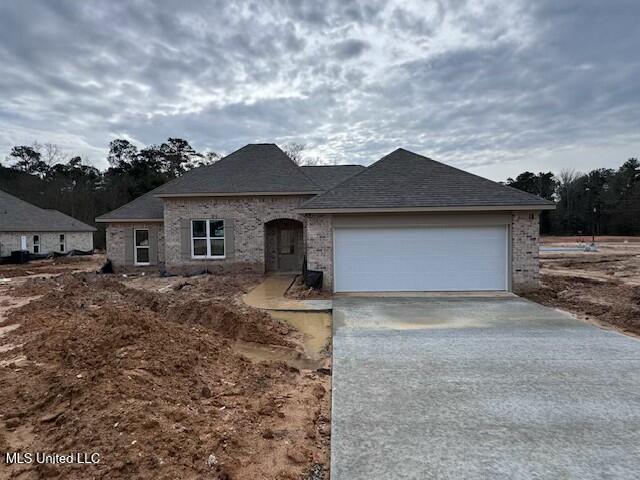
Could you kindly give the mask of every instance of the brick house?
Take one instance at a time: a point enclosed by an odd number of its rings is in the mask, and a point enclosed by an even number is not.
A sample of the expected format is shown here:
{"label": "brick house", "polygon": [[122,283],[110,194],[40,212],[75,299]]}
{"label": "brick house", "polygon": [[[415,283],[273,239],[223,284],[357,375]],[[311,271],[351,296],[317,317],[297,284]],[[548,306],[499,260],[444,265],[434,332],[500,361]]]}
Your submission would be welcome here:
{"label": "brick house", "polygon": [[93,234],[97,229],[56,210],[44,209],[38,207],[0,190],[0,256],[10,256],[12,251],[28,251],[34,254],[48,254],[53,252],[64,253],[74,250],[93,251]]}
{"label": "brick house", "polygon": [[308,268],[324,272],[324,287],[337,292],[358,291],[418,291],[525,290],[538,286],[538,242],[540,210],[556,208],[551,202],[471,174],[399,148],[367,168],[357,165],[299,167],[274,144],[249,144],[212,165],[198,168],[95,220],[107,223],[107,254],[116,266],[163,265],[167,270],[206,266],[215,271],[246,269],[262,272],[299,272],[306,256]]}

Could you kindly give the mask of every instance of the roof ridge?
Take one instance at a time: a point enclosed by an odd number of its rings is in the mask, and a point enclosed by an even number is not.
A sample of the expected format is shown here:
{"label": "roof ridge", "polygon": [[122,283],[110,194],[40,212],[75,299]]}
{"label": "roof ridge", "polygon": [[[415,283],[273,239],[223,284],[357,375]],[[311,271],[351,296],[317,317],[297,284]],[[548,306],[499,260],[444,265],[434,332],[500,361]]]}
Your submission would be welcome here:
{"label": "roof ridge", "polygon": [[384,156],[375,162],[368,166],[364,166],[364,168],[359,172],[347,178],[335,185],[329,189],[321,193],[316,195],[307,201],[303,202],[302,206],[303,206],[319,197],[327,195],[334,190],[348,181],[354,180],[357,177],[367,171],[372,167],[377,164],[396,151],[400,150],[400,147],[392,152]]}
{"label": "roof ridge", "polygon": [[523,196],[535,197],[537,199],[542,199],[548,202],[554,203],[537,195],[518,189],[484,177],[462,169],[449,164],[444,163],[416,153],[400,148],[396,150],[402,150],[430,161],[437,164],[456,171],[466,175],[474,177],[486,183],[490,183],[494,185],[512,190]]}
{"label": "roof ridge", "polygon": [[[335,205],[348,202],[349,197],[363,208],[374,208],[376,204],[386,204],[399,206],[405,202],[413,207],[440,203],[450,205],[507,205],[512,201],[516,205],[533,205],[546,207],[555,203],[530,193],[521,191],[462,169],[402,148],[397,148],[372,164],[322,193],[303,203],[302,208],[321,209],[321,205]],[[400,183],[404,177],[413,186],[411,191],[401,191]],[[410,178],[412,169],[420,173],[420,178]],[[446,198],[448,193],[442,189],[450,188],[453,198]],[[382,189],[377,194],[373,193],[372,186]],[[353,197],[355,191],[359,192],[360,197]],[[437,183],[444,180],[442,186]],[[363,175],[369,175],[362,180]],[[392,177],[386,178],[387,173]]]}
{"label": "roof ridge", "polygon": [[301,206],[304,207],[307,203],[312,201],[319,197],[327,196],[333,191],[340,186],[346,182],[353,179],[364,172],[368,170],[368,167],[365,167],[364,169],[349,177],[328,189],[314,196],[310,199],[303,202]]}
{"label": "roof ridge", "polygon": [[366,166],[359,164],[330,164],[326,165],[302,165],[299,167],[304,168],[317,168],[336,167],[351,167],[355,166],[364,168],[368,168]]}

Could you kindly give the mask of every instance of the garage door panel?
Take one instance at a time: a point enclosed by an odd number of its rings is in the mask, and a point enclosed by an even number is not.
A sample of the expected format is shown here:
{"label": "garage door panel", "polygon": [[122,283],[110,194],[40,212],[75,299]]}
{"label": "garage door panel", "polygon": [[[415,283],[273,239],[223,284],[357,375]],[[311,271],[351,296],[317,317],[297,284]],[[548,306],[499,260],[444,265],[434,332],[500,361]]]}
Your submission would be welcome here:
{"label": "garage door panel", "polygon": [[506,226],[490,226],[486,227],[431,227],[409,228],[336,228],[335,233],[335,291],[452,291],[479,290],[506,290],[507,244]]}

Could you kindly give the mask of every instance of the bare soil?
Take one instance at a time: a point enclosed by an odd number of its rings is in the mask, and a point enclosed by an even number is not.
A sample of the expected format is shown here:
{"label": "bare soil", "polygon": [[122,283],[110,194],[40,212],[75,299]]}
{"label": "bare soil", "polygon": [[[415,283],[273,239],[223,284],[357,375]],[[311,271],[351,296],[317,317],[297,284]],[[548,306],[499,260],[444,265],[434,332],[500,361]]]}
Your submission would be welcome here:
{"label": "bare soil", "polygon": [[[550,244],[560,244],[576,242],[583,243],[591,243],[592,239],[592,235],[576,235],[574,236],[541,236],[540,242],[545,245]],[[632,236],[596,236],[595,239],[596,243],[603,243],[607,244],[612,243],[640,243],[640,237]]]}
{"label": "bare soil", "polygon": [[32,261],[28,263],[15,265],[11,264],[0,265],[0,278],[10,278],[37,275],[43,274],[48,276],[67,272],[80,271],[96,271],[105,263],[105,256],[96,254],[88,256],[62,257]]}
{"label": "bare soil", "polygon": [[572,312],[584,319],[629,333],[640,335],[640,244],[637,237],[628,237],[627,242],[611,241],[599,241],[599,252],[541,252],[542,289],[524,295],[540,303]]}
{"label": "bare soil", "polygon": [[[15,465],[0,471],[0,478],[162,478],[275,479],[328,478],[330,427],[330,378],[315,358],[306,369],[296,368],[286,361],[253,361],[242,353],[242,346],[250,345],[290,352],[293,359],[305,355],[302,335],[290,325],[243,304],[238,297],[261,280],[257,275],[178,277],[96,275],[88,273],[66,273],[57,277],[29,279],[16,285],[0,285],[6,319],[0,326],[20,325],[0,337],[0,345],[10,346],[0,357],[0,403],[4,406],[0,420],[0,451],[38,451],[54,453],[97,452],[102,457],[98,465]],[[22,306],[10,305],[20,299],[30,300]]]}

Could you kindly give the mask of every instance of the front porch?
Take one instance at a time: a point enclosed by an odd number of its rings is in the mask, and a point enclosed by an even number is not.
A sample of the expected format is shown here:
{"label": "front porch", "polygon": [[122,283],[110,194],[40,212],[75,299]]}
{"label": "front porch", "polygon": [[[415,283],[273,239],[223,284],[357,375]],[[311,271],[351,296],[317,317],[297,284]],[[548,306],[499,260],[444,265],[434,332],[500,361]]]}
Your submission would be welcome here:
{"label": "front porch", "polygon": [[264,226],[265,238],[265,272],[294,273],[301,273],[305,252],[304,222],[292,219],[282,218],[266,222]]}

